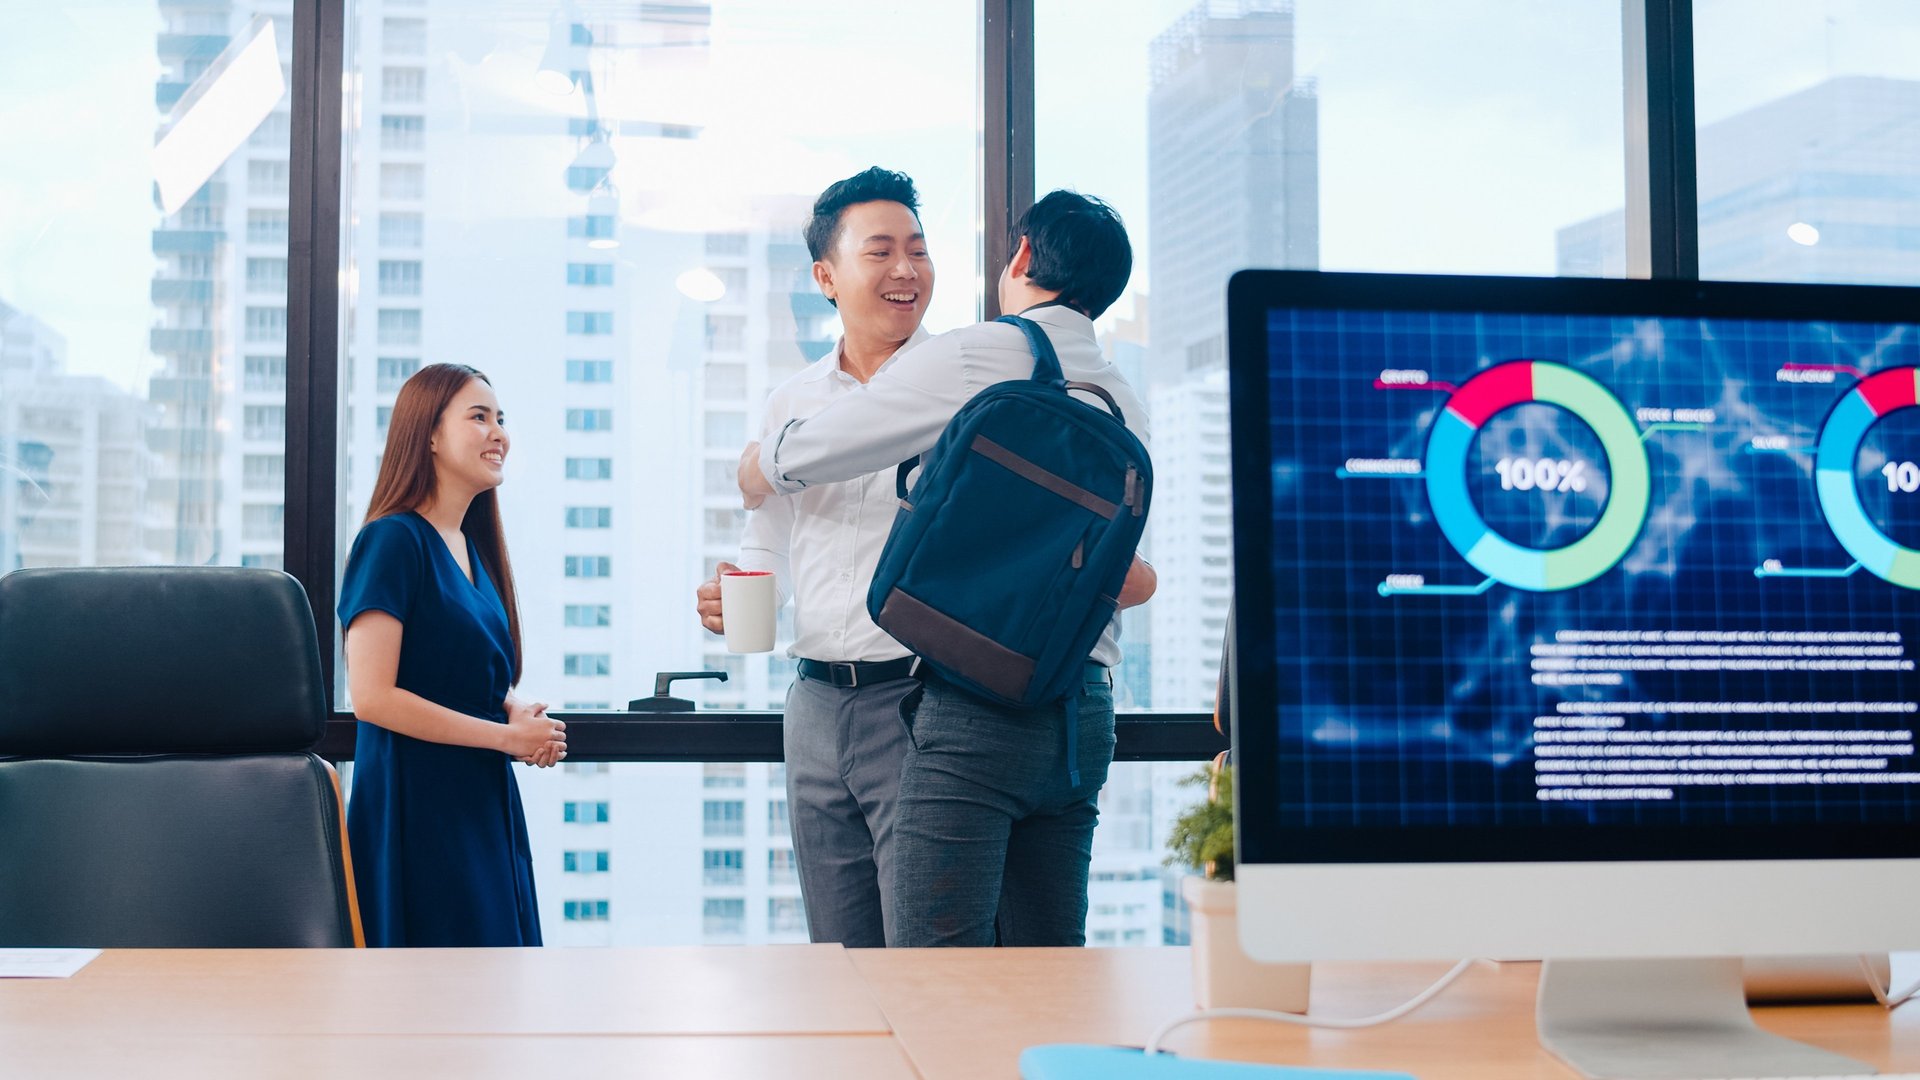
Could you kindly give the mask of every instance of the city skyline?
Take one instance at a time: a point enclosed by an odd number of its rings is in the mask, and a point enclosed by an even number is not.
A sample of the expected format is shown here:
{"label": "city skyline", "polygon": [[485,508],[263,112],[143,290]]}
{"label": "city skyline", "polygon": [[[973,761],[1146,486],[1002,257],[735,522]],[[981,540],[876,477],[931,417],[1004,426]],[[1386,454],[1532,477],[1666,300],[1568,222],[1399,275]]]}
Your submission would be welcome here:
{"label": "city skyline", "polygon": [[[369,0],[349,6],[336,561],[344,560],[376,475],[395,392],[422,363],[473,362],[491,375],[518,434],[503,495],[528,644],[525,688],[563,710],[617,710],[663,670],[713,668],[732,678],[684,690],[710,707],[777,709],[791,676],[789,611],[773,655],[731,655],[693,620],[692,587],[737,550],[741,514],[731,472],[770,388],[831,348],[838,320],[811,282],[801,228],[817,189],[876,160],[918,178],[938,274],[929,330],[968,323],[994,269],[975,264],[972,60],[940,45],[975,29],[970,7],[883,25],[927,80],[915,113],[838,107],[819,71],[858,67],[874,29],[850,3],[809,19],[776,2],[597,6],[579,22],[445,0]],[[1618,109],[1553,143],[1560,160],[1513,152],[1528,133],[1551,142],[1576,98],[1618,75],[1618,9],[1588,2],[1566,26],[1549,26],[1504,0],[1473,4],[1552,44],[1461,101],[1487,111],[1558,58],[1574,65],[1542,98],[1469,144],[1462,162],[1494,142],[1526,183],[1582,175],[1495,226],[1464,212],[1420,226],[1473,170],[1432,168],[1430,190],[1396,202],[1383,187],[1459,125],[1434,101],[1400,116],[1388,101],[1419,69],[1405,42],[1362,64],[1344,47],[1364,14],[1315,0],[1169,0],[1094,29],[1138,66],[1070,92],[1044,35],[1039,66],[1040,187],[1067,182],[1109,197],[1128,219],[1138,249],[1132,287],[1099,326],[1105,346],[1150,401],[1159,494],[1148,550],[1161,570],[1161,596],[1126,619],[1120,705],[1186,712],[1210,708],[1232,585],[1221,285],[1238,265],[1525,270],[1573,230],[1621,244]],[[0,169],[0,318],[0,468],[11,469],[0,516],[0,569],[61,561],[281,564],[290,102],[284,96],[201,190],[164,218],[155,208],[147,163],[154,134],[220,51],[265,16],[287,63],[289,0],[211,1],[87,38],[85,60],[137,38],[136,57],[88,87],[146,110],[136,131],[92,96],[56,124],[21,107],[21,81],[75,75],[0,47],[0,131],[24,135],[22,160]],[[571,765],[522,776],[545,922],[555,943],[802,940],[780,765]],[[1167,819],[1194,795],[1174,785],[1190,764],[1116,765],[1096,838],[1088,933],[1097,944],[1176,939],[1180,908],[1158,866]],[[1062,125],[1086,92],[1138,86],[1137,125]],[[1746,163],[1751,148],[1716,135],[1748,113],[1736,109],[1701,129],[1703,201],[1722,154]],[[810,91],[768,102],[725,91],[769,70]],[[1456,90],[1487,41],[1433,68]],[[1775,108],[1852,83],[1827,77],[1752,108]],[[23,20],[63,43],[73,13]],[[1419,17],[1411,28],[1459,44],[1468,32]],[[555,58],[570,89],[550,94],[534,77]],[[1409,135],[1388,148],[1356,148],[1382,131]],[[1613,41],[1574,41],[1611,18]],[[49,166],[36,145],[73,147]],[[1893,96],[1897,115],[1920,112],[1920,101]]]}

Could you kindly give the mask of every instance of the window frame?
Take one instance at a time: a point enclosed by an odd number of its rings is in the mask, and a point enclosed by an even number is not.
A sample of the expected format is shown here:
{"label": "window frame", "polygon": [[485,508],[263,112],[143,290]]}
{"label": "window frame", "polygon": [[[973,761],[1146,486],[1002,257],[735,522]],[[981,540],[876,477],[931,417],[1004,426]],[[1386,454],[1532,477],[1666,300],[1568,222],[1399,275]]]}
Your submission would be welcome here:
{"label": "window frame", "polygon": [[[336,479],[340,410],[339,275],[343,181],[341,133],[345,47],[345,0],[293,0],[288,245],[284,566],[307,590],[320,643],[335,643]],[[1698,277],[1698,254],[1691,0],[1623,0],[1627,126],[1629,275],[1692,280]],[[1006,260],[1008,227],[1034,202],[1034,0],[981,0],[977,75],[984,138],[975,200],[983,226],[976,242],[986,282]],[[781,725],[778,711],[713,711],[648,718],[642,725],[623,711],[567,714],[571,759],[582,761],[781,761]],[[1127,713],[1118,718],[1116,761],[1193,760],[1210,756],[1226,743],[1203,712]],[[335,711],[316,752],[334,761],[352,760],[354,735],[352,713]],[[383,26],[377,57],[382,66],[419,66],[410,54],[390,51]],[[334,706],[335,649],[320,652],[327,703]],[[1000,315],[992,289],[982,288],[975,299],[983,319]],[[419,246],[410,244],[380,242],[381,251]]]}

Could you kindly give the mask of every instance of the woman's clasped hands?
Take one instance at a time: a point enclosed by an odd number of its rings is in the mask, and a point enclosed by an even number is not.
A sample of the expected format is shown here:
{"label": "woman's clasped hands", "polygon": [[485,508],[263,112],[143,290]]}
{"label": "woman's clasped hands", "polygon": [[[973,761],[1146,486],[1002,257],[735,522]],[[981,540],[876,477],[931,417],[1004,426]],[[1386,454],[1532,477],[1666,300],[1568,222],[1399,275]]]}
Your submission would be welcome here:
{"label": "woman's clasped hands", "polygon": [[547,769],[567,757],[565,723],[546,716],[546,703],[528,703],[509,697],[505,751],[521,763]]}

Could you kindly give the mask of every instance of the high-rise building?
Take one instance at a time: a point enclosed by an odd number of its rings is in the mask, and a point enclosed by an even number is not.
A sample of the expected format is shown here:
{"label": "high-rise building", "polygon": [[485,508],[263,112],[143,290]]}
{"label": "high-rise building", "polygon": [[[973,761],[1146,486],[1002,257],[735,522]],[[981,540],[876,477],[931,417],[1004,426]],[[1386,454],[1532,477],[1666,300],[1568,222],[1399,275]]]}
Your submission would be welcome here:
{"label": "high-rise building", "polygon": [[[201,188],[153,231],[152,248],[157,264],[151,293],[157,316],[149,344],[162,365],[147,387],[157,417],[147,436],[159,460],[148,498],[157,512],[146,544],[165,561],[279,567],[282,562],[286,310],[290,97],[283,94],[270,114]],[[270,24],[284,73],[291,61],[291,0],[257,0],[242,5],[210,0],[192,5],[161,5],[157,51],[160,68],[155,100],[164,122],[229,44]]]}
{"label": "high-rise building", "polygon": [[41,321],[0,300],[0,374],[49,375],[65,370],[66,340]]}
{"label": "high-rise building", "polygon": [[37,319],[0,301],[0,573],[23,567],[121,565],[154,562],[157,556],[146,548],[147,485],[156,458],[146,447],[149,404],[101,377],[65,375],[66,342],[61,335]]}
{"label": "high-rise building", "polygon": [[[1319,259],[1318,100],[1313,82],[1296,78],[1294,10],[1288,0],[1202,0],[1156,37],[1150,48],[1148,135],[1151,332],[1137,328],[1145,342],[1145,385],[1154,436],[1155,492],[1146,548],[1160,582],[1144,622],[1152,683],[1144,695],[1156,710],[1211,711],[1232,590],[1231,520],[1226,385],[1226,284],[1232,272],[1249,267],[1315,268]],[[1147,847],[1137,853],[1128,904],[1147,907],[1154,942],[1183,940],[1184,907],[1163,885],[1157,858],[1173,816],[1197,796],[1177,783],[1190,765],[1160,764],[1137,769],[1139,791],[1125,801],[1138,804],[1150,828]]]}
{"label": "high-rise building", "polygon": [[1153,425],[1156,491],[1148,544],[1160,581],[1151,616],[1152,705],[1164,709],[1211,709],[1231,584],[1231,543],[1225,386],[1225,285],[1232,272],[1247,267],[1313,267],[1318,261],[1317,104],[1312,87],[1295,81],[1293,6],[1276,0],[1199,3],[1152,42],[1149,106],[1149,217],[1152,322],[1145,371]]}
{"label": "high-rise building", "polygon": [[1154,420],[1155,487],[1152,520],[1154,562],[1159,580],[1152,619],[1152,700],[1159,709],[1209,711],[1213,708],[1229,607],[1232,601],[1232,519],[1226,371],[1214,369],[1153,390],[1149,407]]}
{"label": "high-rise building", "polygon": [[[1920,164],[1920,153],[1907,133],[1910,120],[1920,113],[1920,81],[1852,76],[1835,78],[1700,127],[1697,138],[1700,271],[1704,279],[1909,284],[1915,280],[1915,249],[1920,246],[1920,195],[1912,179]],[[1626,272],[1624,212],[1617,210],[1561,228],[1557,234],[1557,273],[1578,276],[1620,276]]]}
{"label": "high-rise building", "polygon": [[1156,37],[1150,48],[1151,77],[1148,104],[1149,218],[1153,332],[1148,375],[1149,385],[1180,379],[1186,371],[1225,367],[1225,285],[1232,272],[1249,267],[1316,267],[1318,260],[1317,98],[1312,83],[1295,80],[1293,6],[1286,0],[1203,0]]}

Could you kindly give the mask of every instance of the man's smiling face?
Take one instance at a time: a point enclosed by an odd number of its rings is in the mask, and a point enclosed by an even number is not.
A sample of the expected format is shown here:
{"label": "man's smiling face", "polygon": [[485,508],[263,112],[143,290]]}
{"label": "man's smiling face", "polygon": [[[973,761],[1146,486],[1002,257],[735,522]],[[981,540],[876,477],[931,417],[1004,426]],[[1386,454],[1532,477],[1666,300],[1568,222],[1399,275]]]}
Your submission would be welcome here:
{"label": "man's smiling face", "polygon": [[932,294],[934,271],[918,218],[905,205],[887,199],[849,205],[842,213],[832,250],[814,269],[824,291],[836,300],[844,327],[851,332],[902,342],[919,326]]}

